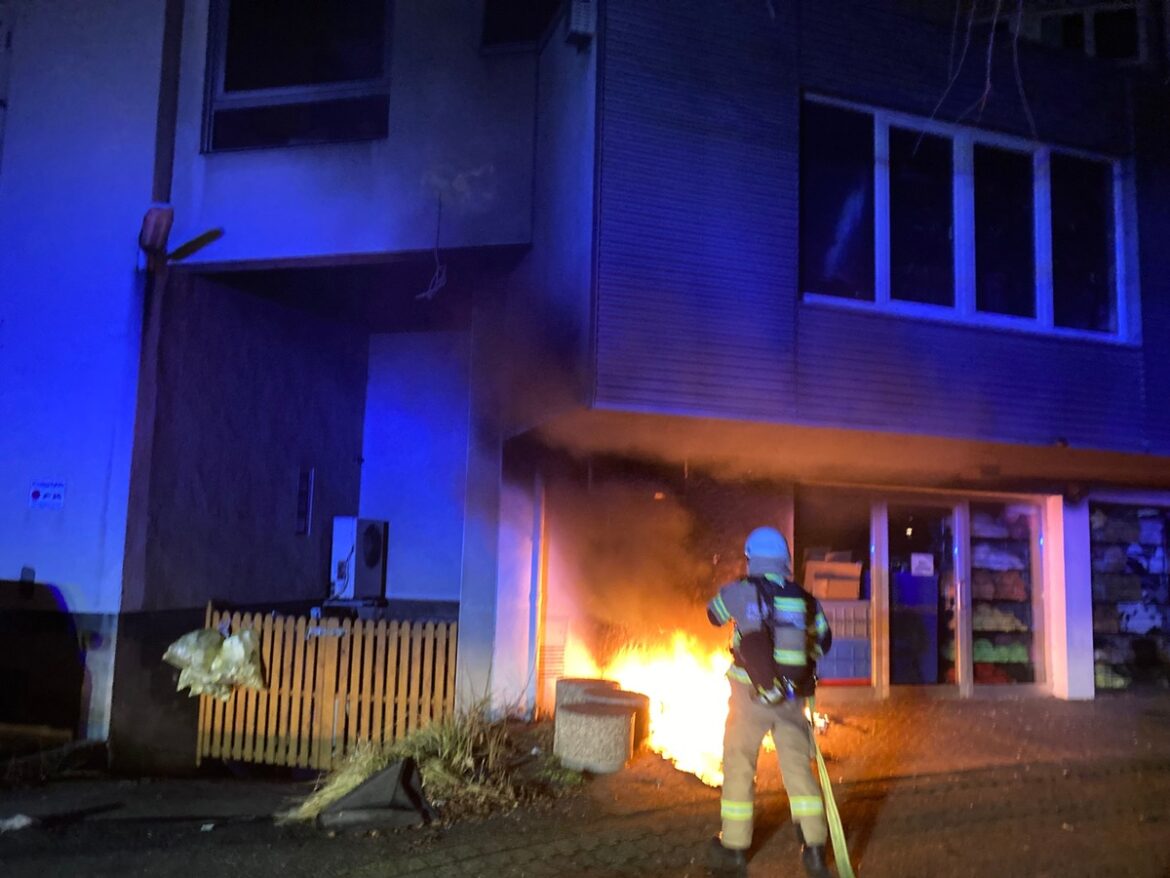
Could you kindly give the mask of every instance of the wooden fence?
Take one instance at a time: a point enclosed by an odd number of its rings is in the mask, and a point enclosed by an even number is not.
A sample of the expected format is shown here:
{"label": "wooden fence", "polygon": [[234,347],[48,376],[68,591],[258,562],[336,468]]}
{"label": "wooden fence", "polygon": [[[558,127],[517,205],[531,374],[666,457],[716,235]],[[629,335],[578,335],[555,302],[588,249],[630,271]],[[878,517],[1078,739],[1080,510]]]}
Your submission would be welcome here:
{"label": "wooden fence", "polygon": [[226,620],[232,634],[248,627],[258,632],[266,690],[238,688],[227,702],[205,696],[200,697],[197,762],[208,758],[329,770],[358,742],[388,743],[454,712],[456,623],[342,620],[217,611],[208,606],[206,627],[218,627]]}

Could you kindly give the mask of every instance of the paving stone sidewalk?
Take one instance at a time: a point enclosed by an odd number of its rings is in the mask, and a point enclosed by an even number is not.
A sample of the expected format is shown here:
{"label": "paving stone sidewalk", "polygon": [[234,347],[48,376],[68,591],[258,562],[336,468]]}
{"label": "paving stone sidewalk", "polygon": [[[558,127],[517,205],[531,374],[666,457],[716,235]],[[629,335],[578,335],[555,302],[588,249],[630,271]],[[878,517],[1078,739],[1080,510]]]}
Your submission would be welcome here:
{"label": "paving stone sidewalk", "polygon": [[[855,702],[826,692],[820,705],[835,721],[821,741],[830,764],[855,863],[864,876],[1128,876],[1170,878],[1170,695],[1113,697],[1080,704],[1031,699],[970,702],[896,699],[886,702]],[[276,827],[267,817],[302,786],[218,781],[95,781],[0,793],[0,818],[18,810],[45,815],[85,812],[77,820],[0,836],[0,875],[43,878],[59,875],[249,876],[531,876],[705,875],[705,844],[718,825],[718,793],[647,753],[619,774],[593,779],[582,794],[546,806],[452,827],[374,834],[358,831],[332,836],[309,827]],[[799,874],[798,851],[772,757],[762,755],[756,846],[748,871],[751,876]]]}

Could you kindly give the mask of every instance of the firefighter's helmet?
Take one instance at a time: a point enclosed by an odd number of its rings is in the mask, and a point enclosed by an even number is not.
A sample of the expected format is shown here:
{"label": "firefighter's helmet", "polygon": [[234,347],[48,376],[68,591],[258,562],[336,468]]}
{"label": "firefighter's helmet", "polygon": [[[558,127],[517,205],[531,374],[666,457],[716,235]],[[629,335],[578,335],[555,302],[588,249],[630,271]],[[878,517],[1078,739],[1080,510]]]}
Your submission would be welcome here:
{"label": "firefighter's helmet", "polygon": [[754,529],[749,535],[745,543],[745,554],[748,559],[781,559],[785,561],[790,561],[790,550],[786,539],[779,531],[772,527],[765,526]]}

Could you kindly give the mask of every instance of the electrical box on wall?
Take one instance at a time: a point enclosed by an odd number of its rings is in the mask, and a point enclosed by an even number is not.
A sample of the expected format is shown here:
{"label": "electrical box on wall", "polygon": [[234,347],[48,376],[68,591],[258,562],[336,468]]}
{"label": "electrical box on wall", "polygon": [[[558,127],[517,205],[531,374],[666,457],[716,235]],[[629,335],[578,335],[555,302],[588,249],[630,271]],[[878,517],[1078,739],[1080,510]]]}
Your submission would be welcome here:
{"label": "electrical box on wall", "polygon": [[334,600],[380,600],[386,596],[386,572],[388,549],[388,522],[347,516],[333,518],[333,523],[330,598]]}

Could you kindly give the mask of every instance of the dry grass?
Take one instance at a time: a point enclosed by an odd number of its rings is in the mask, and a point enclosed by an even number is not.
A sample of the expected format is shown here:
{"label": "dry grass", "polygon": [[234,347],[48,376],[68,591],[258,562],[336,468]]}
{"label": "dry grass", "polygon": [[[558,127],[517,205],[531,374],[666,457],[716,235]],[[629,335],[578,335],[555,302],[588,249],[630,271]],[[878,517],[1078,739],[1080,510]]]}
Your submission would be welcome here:
{"label": "dry grass", "polygon": [[290,820],[312,820],[333,803],[394,761],[411,757],[419,766],[424,794],[447,821],[509,810],[524,802],[556,796],[582,782],[582,774],[561,767],[551,752],[551,729],[548,724],[530,725],[491,719],[485,706],[477,706],[447,721],[432,724],[386,747],[366,743],[354,749],[341,765],[323,778],[317,789],[296,808],[281,816]]}

